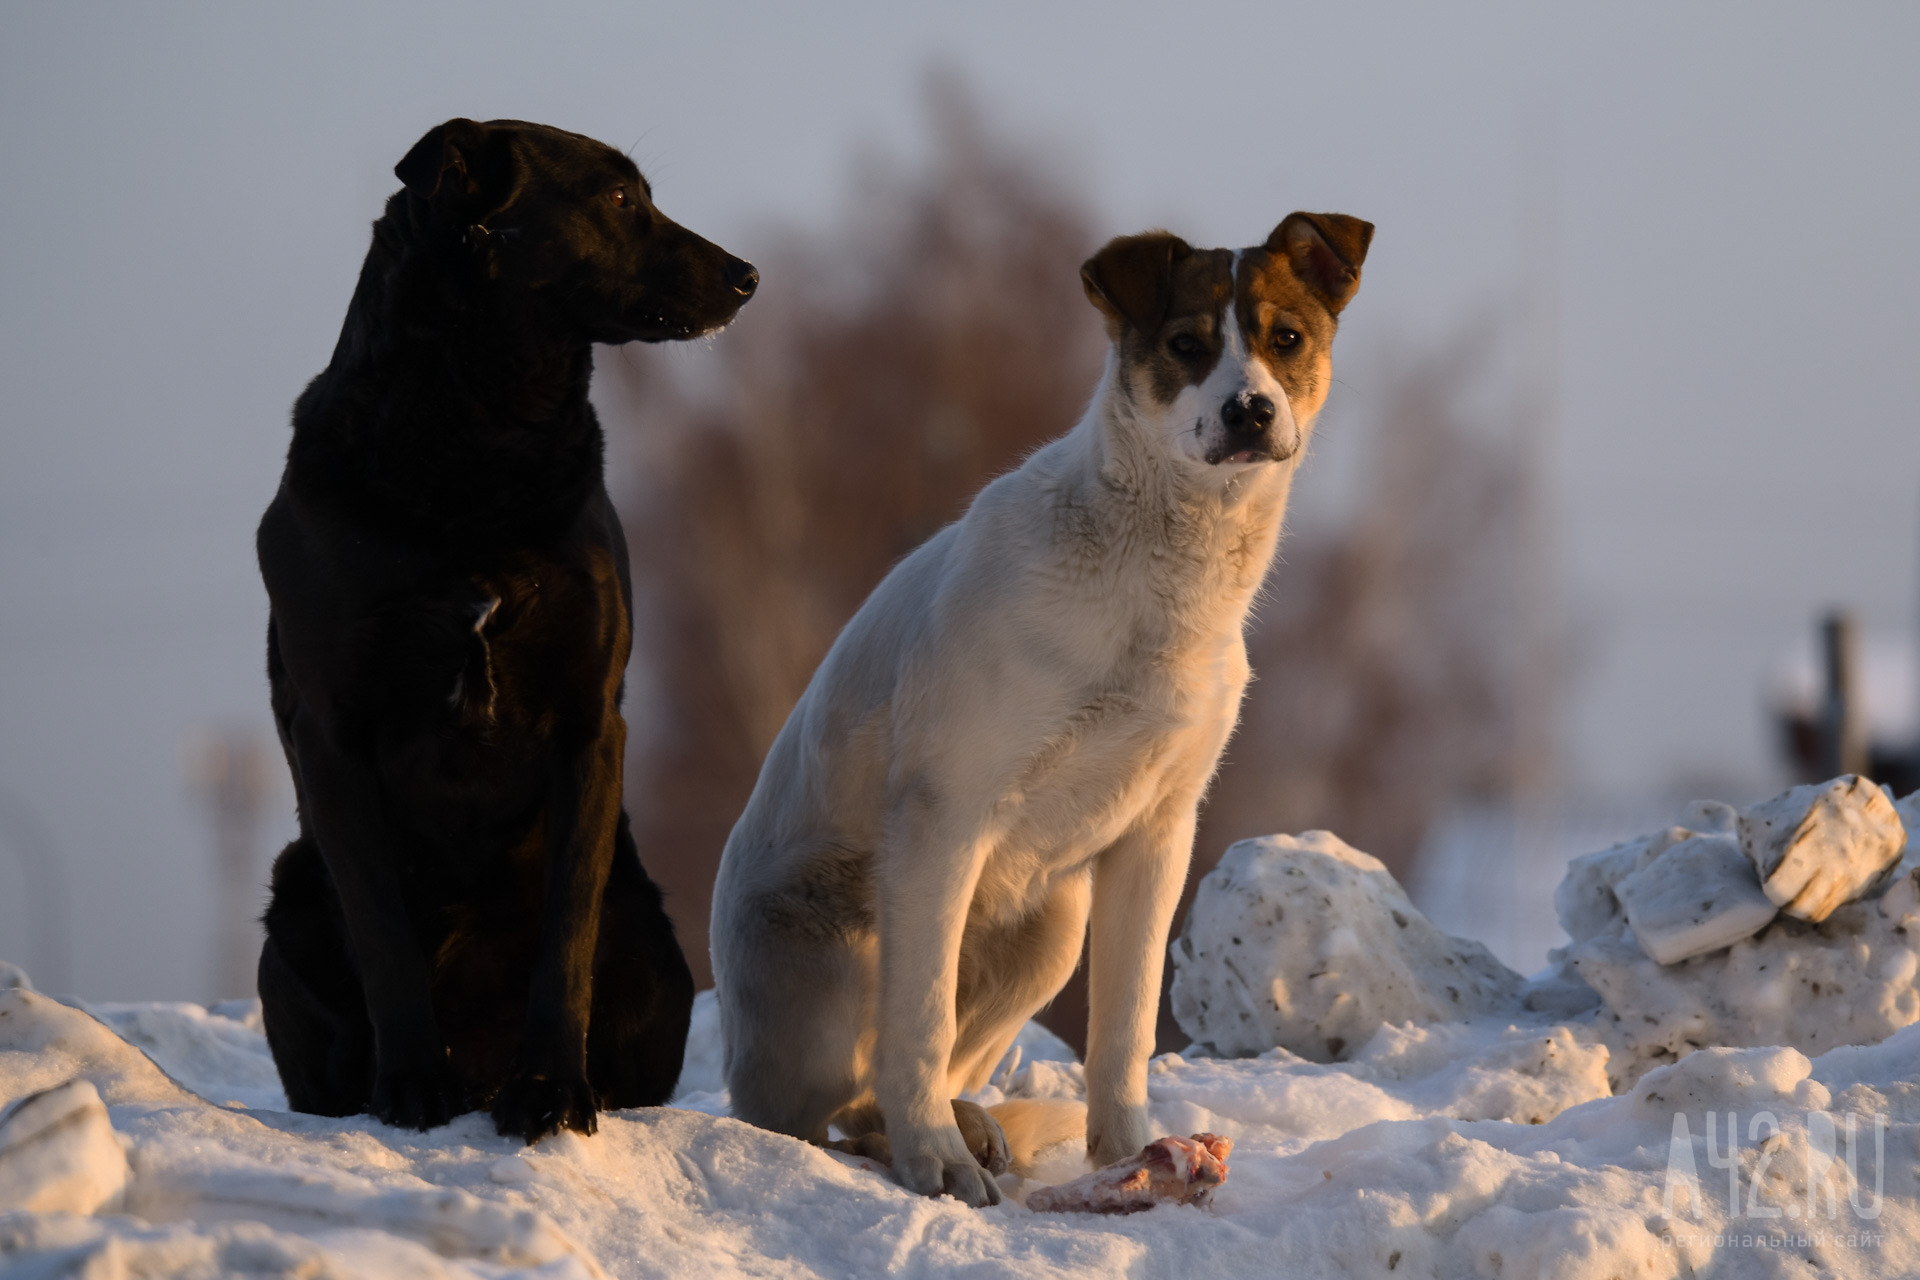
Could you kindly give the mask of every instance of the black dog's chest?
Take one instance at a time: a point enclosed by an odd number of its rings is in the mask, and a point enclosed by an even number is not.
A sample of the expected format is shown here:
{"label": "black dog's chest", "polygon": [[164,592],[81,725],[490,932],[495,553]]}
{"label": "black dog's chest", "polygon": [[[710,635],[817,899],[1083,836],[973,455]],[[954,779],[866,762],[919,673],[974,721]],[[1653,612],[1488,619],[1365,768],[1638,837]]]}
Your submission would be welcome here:
{"label": "black dog's chest", "polygon": [[526,557],[482,569],[418,598],[369,659],[393,676],[381,756],[390,791],[408,811],[409,824],[425,835],[469,849],[516,843],[544,804],[551,753],[595,736],[616,713],[619,685],[629,646],[626,606],[609,556],[601,553],[570,562]]}
{"label": "black dog's chest", "polygon": [[423,666],[434,668],[439,678],[420,681],[420,689],[452,725],[509,732],[524,732],[584,715],[598,720],[610,674],[624,667],[628,640],[625,602],[608,554],[596,548],[567,559],[522,556],[438,583],[403,606],[390,643],[395,650],[416,650]]}
{"label": "black dog's chest", "polygon": [[445,687],[445,711],[453,725],[483,736],[538,731],[545,707],[539,676],[544,669],[575,667],[566,650],[567,630],[552,626],[540,599],[540,575],[536,573],[504,579],[476,576],[456,598],[455,614],[470,623],[457,642],[443,645],[439,658],[452,677],[441,676]]}

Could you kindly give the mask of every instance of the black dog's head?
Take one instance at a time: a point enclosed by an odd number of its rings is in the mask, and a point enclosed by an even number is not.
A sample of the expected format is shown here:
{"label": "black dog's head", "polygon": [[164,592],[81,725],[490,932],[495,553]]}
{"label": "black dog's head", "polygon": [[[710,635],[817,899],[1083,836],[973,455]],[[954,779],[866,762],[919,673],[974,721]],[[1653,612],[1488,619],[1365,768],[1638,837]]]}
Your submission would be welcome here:
{"label": "black dog's head", "polygon": [[665,217],[653,203],[650,187],[629,157],[597,141],[551,127],[511,120],[480,123],[461,117],[431,129],[394,168],[406,188],[414,226],[445,246],[458,243],[486,279],[522,292],[578,337],[597,342],[664,341],[694,337],[726,325],[758,286],[755,268]]}

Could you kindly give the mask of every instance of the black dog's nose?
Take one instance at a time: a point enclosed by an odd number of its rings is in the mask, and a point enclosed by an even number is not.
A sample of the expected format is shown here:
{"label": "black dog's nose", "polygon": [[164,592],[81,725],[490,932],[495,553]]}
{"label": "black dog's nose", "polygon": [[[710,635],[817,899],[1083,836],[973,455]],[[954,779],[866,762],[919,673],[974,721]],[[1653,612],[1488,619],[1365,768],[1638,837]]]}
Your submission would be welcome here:
{"label": "black dog's nose", "polygon": [[1270,398],[1261,394],[1235,396],[1226,401],[1221,410],[1222,421],[1230,431],[1248,433],[1255,433],[1266,430],[1273,423],[1276,409]]}
{"label": "black dog's nose", "polygon": [[736,258],[730,259],[724,269],[724,274],[727,284],[744,299],[751,297],[756,290],[759,282],[759,276],[752,264]]}

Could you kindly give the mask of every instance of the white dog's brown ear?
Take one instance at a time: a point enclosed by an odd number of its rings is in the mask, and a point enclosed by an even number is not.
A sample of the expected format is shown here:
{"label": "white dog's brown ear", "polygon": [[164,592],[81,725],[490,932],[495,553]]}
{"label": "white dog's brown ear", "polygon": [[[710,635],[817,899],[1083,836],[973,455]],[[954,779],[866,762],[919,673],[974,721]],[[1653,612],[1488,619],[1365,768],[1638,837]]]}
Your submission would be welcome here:
{"label": "white dog's brown ear", "polygon": [[437,212],[460,225],[480,220],[504,201],[509,163],[493,130],[473,120],[458,117],[428,131],[393,169],[410,193],[432,204]]}
{"label": "white dog's brown ear", "polygon": [[1287,216],[1268,237],[1264,247],[1271,253],[1286,255],[1297,278],[1320,295],[1336,316],[1352,298],[1359,285],[1361,270],[1375,228],[1371,223],[1345,215],[1296,212]]}
{"label": "white dog's brown ear", "polygon": [[1155,332],[1164,320],[1171,301],[1173,263],[1193,251],[1185,241],[1164,231],[1113,239],[1082,266],[1082,285],[1090,301],[1108,318],[1110,332],[1117,336],[1119,327],[1130,327],[1146,335]]}

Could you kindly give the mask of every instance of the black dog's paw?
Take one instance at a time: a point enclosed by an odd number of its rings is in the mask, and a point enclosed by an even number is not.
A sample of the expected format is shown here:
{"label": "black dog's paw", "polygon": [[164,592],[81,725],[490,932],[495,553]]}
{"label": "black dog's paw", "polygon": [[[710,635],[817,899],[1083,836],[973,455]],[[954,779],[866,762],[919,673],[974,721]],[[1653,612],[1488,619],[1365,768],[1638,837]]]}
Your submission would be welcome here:
{"label": "black dog's paw", "polygon": [[498,1132],[503,1136],[518,1136],[530,1145],[564,1127],[589,1136],[597,1131],[597,1102],[593,1089],[583,1077],[563,1079],[534,1074],[521,1074],[507,1081],[495,1097],[492,1113]]}
{"label": "black dog's paw", "polygon": [[469,1110],[464,1090],[449,1068],[444,1065],[421,1068],[381,1071],[376,1079],[368,1110],[376,1117],[393,1126],[425,1131],[447,1124],[453,1117]]}

